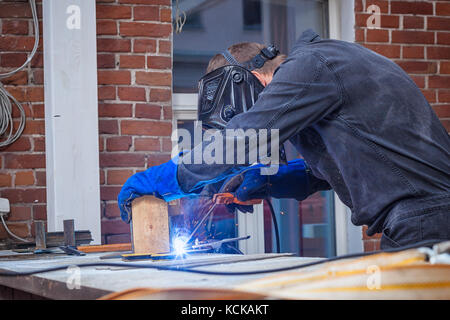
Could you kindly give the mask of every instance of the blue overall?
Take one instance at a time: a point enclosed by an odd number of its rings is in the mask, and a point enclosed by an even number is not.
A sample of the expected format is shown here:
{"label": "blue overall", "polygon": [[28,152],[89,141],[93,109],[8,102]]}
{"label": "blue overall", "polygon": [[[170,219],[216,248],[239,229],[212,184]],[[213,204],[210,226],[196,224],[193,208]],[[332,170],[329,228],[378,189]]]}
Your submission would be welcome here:
{"label": "blue overall", "polygon": [[[306,30],[293,48],[287,59],[276,71],[272,81],[260,95],[254,106],[248,112],[237,115],[228,123],[227,129],[279,129],[280,144],[289,139],[304,158],[315,179],[326,181],[352,212],[351,219],[355,225],[368,225],[368,236],[382,231],[381,248],[392,248],[427,240],[442,240],[450,238],[450,138],[426,99],[412,80],[398,65],[386,58],[357,44],[334,40],[322,39],[313,30]],[[235,165],[195,164],[180,163],[178,167],[177,177],[182,190],[187,193],[200,181],[209,180],[236,169]],[[304,192],[300,186],[291,186],[295,191]],[[204,142],[199,148],[203,148],[210,142]]]}

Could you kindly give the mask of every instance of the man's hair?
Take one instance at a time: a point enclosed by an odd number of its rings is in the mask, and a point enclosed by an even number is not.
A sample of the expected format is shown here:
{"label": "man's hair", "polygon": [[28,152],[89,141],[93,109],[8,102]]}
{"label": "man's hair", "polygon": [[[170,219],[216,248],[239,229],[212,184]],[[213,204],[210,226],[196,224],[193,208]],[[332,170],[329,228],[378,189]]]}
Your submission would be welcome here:
{"label": "man's hair", "polygon": [[[246,62],[250,60],[260,53],[265,46],[261,44],[253,42],[245,42],[241,43],[235,44],[228,48],[229,51],[238,62],[242,63]],[[253,70],[262,74],[267,75],[272,75],[278,66],[286,59],[286,55],[280,54],[271,60],[267,60],[264,64],[262,68]],[[206,72],[207,73],[211,72],[219,68],[230,64],[223,56],[222,54],[216,54],[209,62]]]}

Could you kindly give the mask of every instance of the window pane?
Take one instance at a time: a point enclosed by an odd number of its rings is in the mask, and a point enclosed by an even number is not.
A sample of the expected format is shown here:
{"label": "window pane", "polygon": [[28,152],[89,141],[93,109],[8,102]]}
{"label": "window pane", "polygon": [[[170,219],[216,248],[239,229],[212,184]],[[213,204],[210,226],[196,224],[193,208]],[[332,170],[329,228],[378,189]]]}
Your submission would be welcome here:
{"label": "window pane", "polygon": [[[267,45],[273,42],[283,53],[287,54],[303,30],[313,28],[323,37],[328,37],[328,1],[307,0],[187,0],[178,0],[180,16],[183,11],[187,18],[181,33],[174,33],[173,84],[175,93],[197,92],[197,82],[204,74],[209,60],[216,54],[221,52],[233,44],[241,42],[259,42]],[[173,15],[177,13],[175,0],[173,0]]]}

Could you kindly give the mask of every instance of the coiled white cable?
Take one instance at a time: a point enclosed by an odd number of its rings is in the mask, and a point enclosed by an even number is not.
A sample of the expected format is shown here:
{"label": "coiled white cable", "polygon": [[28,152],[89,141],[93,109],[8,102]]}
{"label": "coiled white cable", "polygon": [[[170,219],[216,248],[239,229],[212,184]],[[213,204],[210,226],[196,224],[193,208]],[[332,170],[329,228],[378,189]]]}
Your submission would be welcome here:
{"label": "coiled white cable", "polygon": [[[25,126],[26,118],[25,112],[22,106],[13,96],[9,94],[0,82],[0,137],[6,134],[6,138],[0,142],[0,148],[10,145],[18,139],[22,133]],[[14,70],[1,74],[0,75],[0,79],[8,78],[24,68],[33,58],[38,48],[39,42],[39,24],[38,20],[35,0],[29,0],[33,19],[35,40],[33,49],[27,59],[21,66]],[[14,126],[12,114],[12,106],[11,101],[16,105],[20,113],[20,122],[17,129],[13,134],[13,128]]]}
{"label": "coiled white cable", "polygon": [[0,215],[0,217],[5,229],[9,235],[10,235],[16,239],[21,241],[24,242],[28,243],[31,242],[18,236],[11,232],[7,226],[7,225],[4,219],[3,215]]}

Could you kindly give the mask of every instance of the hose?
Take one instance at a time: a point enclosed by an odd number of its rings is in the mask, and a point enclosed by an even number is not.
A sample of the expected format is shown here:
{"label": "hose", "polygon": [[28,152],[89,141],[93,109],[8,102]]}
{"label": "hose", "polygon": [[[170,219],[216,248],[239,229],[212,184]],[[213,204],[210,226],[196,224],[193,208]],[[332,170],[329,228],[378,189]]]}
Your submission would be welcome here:
{"label": "hose", "polygon": [[[24,109],[20,103],[11,95],[7,92],[3,85],[0,82],[0,136],[6,135],[6,138],[2,141],[0,141],[0,148],[5,147],[15,142],[21,135],[25,127],[26,117]],[[21,66],[14,70],[0,74],[0,80],[6,78],[10,77],[24,68],[33,58],[38,48],[39,42],[39,24],[38,20],[35,0],[29,0],[33,19],[35,40],[33,49],[25,62]],[[19,110],[20,116],[20,122],[17,129],[13,134],[13,129],[14,125],[12,115],[12,107],[11,100]]]}

